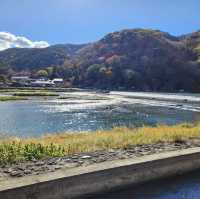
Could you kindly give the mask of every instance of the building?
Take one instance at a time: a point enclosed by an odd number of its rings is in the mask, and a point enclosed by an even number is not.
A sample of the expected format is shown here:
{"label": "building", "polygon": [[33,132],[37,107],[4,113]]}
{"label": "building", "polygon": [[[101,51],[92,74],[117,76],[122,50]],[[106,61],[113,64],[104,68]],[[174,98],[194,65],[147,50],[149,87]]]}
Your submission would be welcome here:
{"label": "building", "polygon": [[55,84],[55,86],[59,87],[63,86],[64,80],[61,78],[55,78],[51,81]]}
{"label": "building", "polygon": [[12,76],[11,79],[12,83],[17,85],[24,86],[28,86],[32,80],[32,79],[29,78],[29,76]]}
{"label": "building", "polygon": [[46,79],[48,78],[33,79],[28,76],[13,76],[11,77],[12,83],[15,86],[24,86],[41,87],[62,87],[64,84],[64,80],[61,78],[56,78],[52,80]]}
{"label": "building", "polygon": [[26,81],[30,80],[29,76],[12,76],[11,79],[13,81]]}
{"label": "building", "polygon": [[36,80],[31,82],[30,86],[37,87],[51,87],[55,86],[55,82],[54,84],[51,80],[44,80],[40,79],[42,80]]}

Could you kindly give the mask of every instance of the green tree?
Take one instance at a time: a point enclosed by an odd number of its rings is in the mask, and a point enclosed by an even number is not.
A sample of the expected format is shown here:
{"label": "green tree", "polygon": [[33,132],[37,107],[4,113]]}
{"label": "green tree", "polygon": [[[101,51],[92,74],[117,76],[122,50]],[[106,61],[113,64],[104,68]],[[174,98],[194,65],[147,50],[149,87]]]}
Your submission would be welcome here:
{"label": "green tree", "polygon": [[53,67],[47,67],[46,70],[48,74],[48,76],[51,76],[53,72]]}
{"label": "green tree", "polygon": [[98,64],[94,64],[92,65],[87,68],[87,70],[86,75],[88,80],[97,81],[99,77],[100,70],[102,67],[102,65]]}
{"label": "green tree", "polygon": [[48,77],[48,72],[45,70],[40,70],[35,74],[39,77]]}
{"label": "green tree", "polygon": [[7,72],[7,68],[9,68],[5,66],[7,65],[4,65],[1,61],[0,63],[0,74],[6,74]]}
{"label": "green tree", "polygon": [[7,80],[6,76],[4,75],[0,75],[0,82],[1,82],[5,83]]}

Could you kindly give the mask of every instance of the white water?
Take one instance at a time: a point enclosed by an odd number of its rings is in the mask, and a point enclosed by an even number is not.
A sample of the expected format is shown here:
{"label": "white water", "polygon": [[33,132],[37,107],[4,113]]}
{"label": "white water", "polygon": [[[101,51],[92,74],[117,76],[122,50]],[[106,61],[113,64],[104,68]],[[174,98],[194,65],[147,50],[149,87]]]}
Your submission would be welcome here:
{"label": "white water", "polygon": [[[192,111],[196,112],[200,112],[200,96],[194,96],[187,94],[183,95],[177,94],[164,94],[137,92],[112,92],[109,94],[101,94],[89,92],[76,92],[72,93],[65,93],[63,97],[67,97],[66,99],[58,100],[59,99],[49,100],[50,104],[45,106],[50,108],[46,110],[48,111],[65,112],[69,112],[73,111],[80,110],[94,109],[113,105],[132,104],[138,104],[148,106],[161,107],[165,107],[182,110]],[[53,103],[53,108],[51,104],[51,103]]]}

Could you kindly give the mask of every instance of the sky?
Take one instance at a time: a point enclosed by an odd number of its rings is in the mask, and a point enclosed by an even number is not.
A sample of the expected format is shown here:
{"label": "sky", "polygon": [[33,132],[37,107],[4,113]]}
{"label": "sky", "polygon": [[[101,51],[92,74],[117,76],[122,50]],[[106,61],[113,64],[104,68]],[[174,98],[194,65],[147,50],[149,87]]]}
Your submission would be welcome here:
{"label": "sky", "polygon": [[189,33],[200,29],[200,0],[0,0],[0,50],[12,47],[46,47],[49,45],[61,43],[86,43],[96,41],[100,39],[106,34],[123,29],[132,28],[148,28],[157,29],[168,32],[174,35],[179,35]]}

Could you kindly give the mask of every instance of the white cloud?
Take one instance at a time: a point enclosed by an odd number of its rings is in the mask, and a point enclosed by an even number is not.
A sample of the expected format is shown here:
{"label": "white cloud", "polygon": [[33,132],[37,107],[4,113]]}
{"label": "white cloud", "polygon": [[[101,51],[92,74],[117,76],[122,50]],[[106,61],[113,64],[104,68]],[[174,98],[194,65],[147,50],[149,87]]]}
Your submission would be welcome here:
{"label": "white cloud", "polygon": [[0,51],[9,48],[17,47],[18,48],[44,48],[49,46],[48,42],[44,41],[32,41],[26,38],[27,37],[17,36],[12,34],[8,32],[0,32]]}

